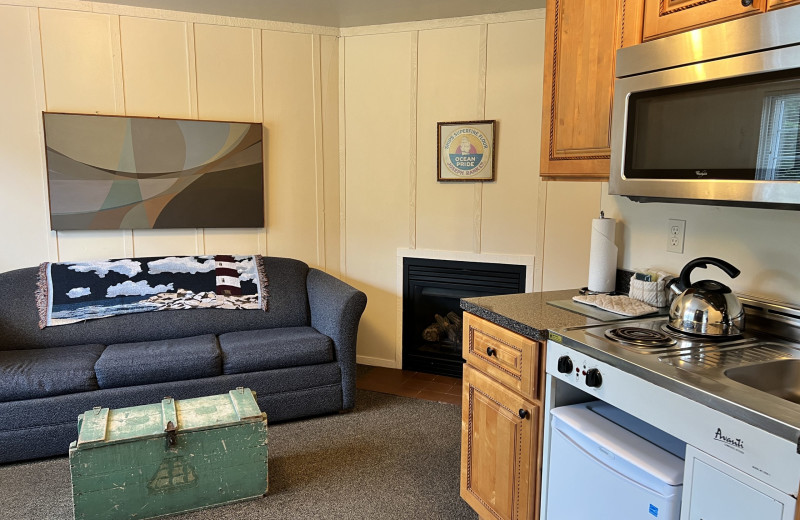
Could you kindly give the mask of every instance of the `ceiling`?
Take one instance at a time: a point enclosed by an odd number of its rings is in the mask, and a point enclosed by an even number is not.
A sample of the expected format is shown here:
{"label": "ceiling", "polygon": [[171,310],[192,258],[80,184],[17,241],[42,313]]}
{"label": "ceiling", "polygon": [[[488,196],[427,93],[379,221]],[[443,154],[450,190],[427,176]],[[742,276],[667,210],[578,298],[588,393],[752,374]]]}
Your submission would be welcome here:
{"label": "ceiling", "polygon": [[545,0],[99,0],[104,3],[237,17],[279,21],[341,28],[457,17],[525,10],[545,7]]}

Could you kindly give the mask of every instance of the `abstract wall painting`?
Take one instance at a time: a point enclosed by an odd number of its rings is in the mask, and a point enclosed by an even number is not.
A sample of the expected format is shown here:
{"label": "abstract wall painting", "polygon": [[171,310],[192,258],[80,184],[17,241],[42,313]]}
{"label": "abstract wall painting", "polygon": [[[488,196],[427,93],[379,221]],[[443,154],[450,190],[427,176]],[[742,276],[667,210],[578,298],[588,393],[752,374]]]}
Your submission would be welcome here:
{"label": "abstract wall painting", "polygon": [[262,124],[134,117],[90,115],[43,112],[50,204],[51,229],[59,230],[202,228],[258,228],[264,226],[264,204],[263,137]]}

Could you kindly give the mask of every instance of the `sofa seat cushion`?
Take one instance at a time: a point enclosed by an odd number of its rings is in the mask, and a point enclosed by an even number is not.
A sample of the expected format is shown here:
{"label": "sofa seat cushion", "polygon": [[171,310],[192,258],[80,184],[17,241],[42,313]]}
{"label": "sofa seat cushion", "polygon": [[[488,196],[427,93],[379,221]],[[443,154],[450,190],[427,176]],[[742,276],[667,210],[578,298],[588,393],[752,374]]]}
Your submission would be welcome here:
{"label": "sofa seat cushion", "polygon": [[0,402],[39,398],[72,393],[89,391],[98,389],[98,383],[95,374],[94,365],[103,352],[104,346],[96,344],[37,349],[0,351]]}
{"label": "sofa seat cushion", "polygon": [[195,337],[109,345],[97,361],[95,368],[99,388],[115,388],[190,379],[221,375],[221,357],[216,337],[210,334]]}
{"label": "sofa seat cushion", "polygon": [[218,336],[223,356],[223,373],[228,374],[241,373],[323,363],[334,361],[333,345],[330,338],[318,332],[313,327],[289,327],[283,328],[233,332]]}

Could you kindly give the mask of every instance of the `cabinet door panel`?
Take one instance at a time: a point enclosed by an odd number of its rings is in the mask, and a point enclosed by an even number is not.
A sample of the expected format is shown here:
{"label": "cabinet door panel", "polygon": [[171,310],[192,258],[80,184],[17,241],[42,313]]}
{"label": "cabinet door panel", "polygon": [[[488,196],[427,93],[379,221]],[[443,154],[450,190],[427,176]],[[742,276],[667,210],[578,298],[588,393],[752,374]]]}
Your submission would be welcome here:
{"label": "cabinet door panel", "polygon": [[753,0],[750,5],[743,5],[743,0],[645,0],[643,36],[644,41],[650,40],[677,33],[758,13],[765,10],[766,0]]}
{"label": "cabinet door panel", "polygon": [[[539,476],[537,470],[539,408],[466,364],[464,368],[462,418],[461,497],[483,518],[522,519],[533,518],[536,504],[535,490]],[[525,418],[520,417],[519,409],[528,413]]]}
{"label": "cabinet door panel", "polygon": [[800,0],[768,0],[767,11],[783,7],[786,7],[791,5],[800,4]]}
{"label": "cabinet door panel", "polygon": [[541,175],[545,177],[573,177],[608,178],[610,166],[610,130],[617,28],[617,0],[548,0],[547,9],[541,163]]}

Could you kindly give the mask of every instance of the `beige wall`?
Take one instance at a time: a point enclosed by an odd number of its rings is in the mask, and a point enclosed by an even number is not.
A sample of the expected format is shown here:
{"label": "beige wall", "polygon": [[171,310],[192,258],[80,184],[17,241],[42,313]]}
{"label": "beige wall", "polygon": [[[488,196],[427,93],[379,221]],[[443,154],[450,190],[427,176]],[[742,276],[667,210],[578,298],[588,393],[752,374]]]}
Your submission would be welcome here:
{"label": "beige wall", "polygon": [[[608,183],[572,183],[550,182],[546,184],[547,200],[544,258],[544,290],[583,287],[587,283],[589,259],[588,249],[591,221],[603,209],[607,217],[617,219],[616,242],[619,249],[618,266],[627,269],[656,268],[677,274],[688,261],[703,256],[718,257],[731,263],[741,270],[741,275],[733,280],[716,268],[698,269],[693,273],[692,280],[716,279],[732,287],[735,292],[800,306],[800,272],[797,268],[800,249],[800,211],[657,203],[635,203],[623,197],[608,195]],[[684,254],[666,252],[668,219],[686,220]]]}
{"label": "beige wall", "polygon": [[[397,249],[532,256],[536,253],[539,206],[539,153],[544,27],[544,10],[514,14],[513,18],[489,17],[344,30],[344,142],[346,157],[343,178],[346,188],[344,239],[346,279],[366,292],[370,300],[359,333],[359,362],[399,367],[397,314],[400,301],[397,286]],[[436,122],[488,119],[497,120],[496,183],[441,183],[436,181]]]}
{"label": "beige wall", "polygon": [[[0,212],[0,270],[33,265],[41,261],[141,255],[257,252],[299,258],[343,278],[368,293],[369,302],[359,335],[359,362],[398,367],[398,250],[469,255],[535,255],[534,289],[554,290],[587,285],[590,225],[601,209],[618,220],[619,267],[660,267],[674,272],[695,256],[719,256],[738,266],[743,274],[731,284],[738,291],[800,304],[800,277],[795,269],[800,213],[786,211],[636,203],[608,195],[605,183],[541,182],[538,176],[544,31],[543,10],[343,30],[124,7],[74,0],[18,0],[22,6],[0,5],[0,113]],[[265,122],[267,228],[258,230],[158,230],[54,233],[49,228],[41,114],[42,110]],[[436,122],[488,118],[497,121],[497,181],[489,183],[445,184],[436,182]],[[685,254],[665,252],[667,218],[687,219]]]}
{"label": "beige wall", "polygon": [[[712,278],[731,286],[735,292],[800,305],[800,271],[798,267],[800,256],[800,212],[783,210],[702,206],[698,205],[651,203],[645,204],[635,203],[623,197],[607,195],[607,184],[603,184],[602,203],[609,215],[618,219],[617,242],[620,249],[619,265],[632,269],[642,266],[656,266],[677,274],[688,261],[701,256],[717,257],[729,262],[741,270],[741,275],[732,280],[715,267],[693,271],[692,280]],[[684,254],[666,252],[668,218],[686,220]]]}
{"label": "beige wall", "polygon": [[[339,164],[338,143],[338,43],[334,29],[255,21],[64,0],[44,1],[24,6],[0,5],[0,65],[5,79],[0,84],[0,185],[0,204],[7,218],[0,219],[0,270],[33,265],[41,261],[173,254],[258,253],[299,258],[314,266],[339,272]],[[49,111],[264,122],[267,229],[215,229],[55,232],[49,230],[46,177],[40,112]]]}

